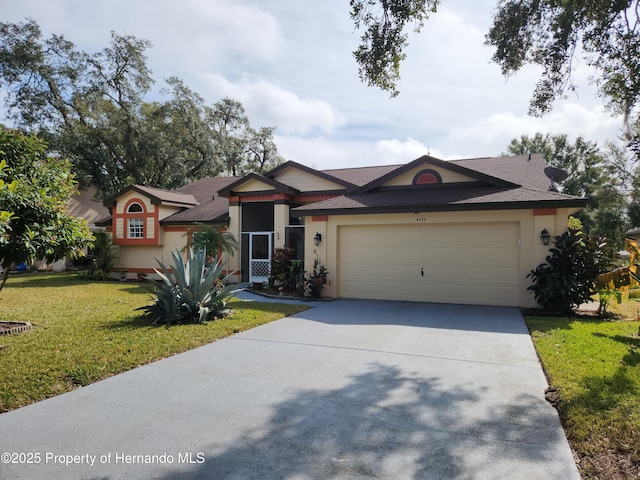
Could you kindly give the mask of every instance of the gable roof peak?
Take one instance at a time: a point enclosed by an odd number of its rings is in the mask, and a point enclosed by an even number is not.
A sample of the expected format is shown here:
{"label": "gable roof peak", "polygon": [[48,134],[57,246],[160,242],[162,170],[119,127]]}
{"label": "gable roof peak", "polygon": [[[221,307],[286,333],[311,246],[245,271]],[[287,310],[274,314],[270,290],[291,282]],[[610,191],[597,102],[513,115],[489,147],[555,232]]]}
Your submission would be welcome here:
{"label": "gable roof peak", "polygon": [[176,206],[183,206],[187,207],[196,205],[199,203],[193,195],[183,193],[179,192],[136,184],[127,187],[117,193],[111,197],[107,199],[103,203],[105,207],[113,207],[118,199],[119,198],[130,191],[134,191],[149,198],[152,204],[168,204]]}
{"label": "gable roof peak", "polygon": [[369,192],[381,186],[396,177],[414,169],[422,165],[427,165],[436,166],[444,169],[449,170],[496,187],[513,188],[520,186],[520,185],[499,177],[492,176],[474,169],[459,165],[454,161],[447,161],[439,159],[430,155],[423,155],[408,163],[399,167],[359,188],[354,193],[364,193]]}

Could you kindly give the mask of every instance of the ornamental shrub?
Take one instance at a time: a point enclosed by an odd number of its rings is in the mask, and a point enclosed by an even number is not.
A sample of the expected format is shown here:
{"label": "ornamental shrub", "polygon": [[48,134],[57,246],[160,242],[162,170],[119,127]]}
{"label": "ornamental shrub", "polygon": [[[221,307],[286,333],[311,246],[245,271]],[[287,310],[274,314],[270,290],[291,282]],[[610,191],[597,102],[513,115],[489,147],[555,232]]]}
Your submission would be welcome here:
{"label": "ornamental shrub", "polygon": [[231,311],[227,308],[228,300],[238,291],[232,286],[226,286],[225,283],[229,276],[223,276],[223,267],[220,259],[215,266],[205,267],[205,250],[194,252],[190,248],[188,261],[184,261],[177,248],[172,254],[176,265],[168,269],[162,262],[156,259],[162,270],[155,270],[161,281],[152,281],[141,285],[148,285],[156,296],[152,304],[137,309],[144,311],[143,316],[148,316],[153,324],[202,323],[208,320],[223,317]]}
{"label": "ornamental shrub", "polygon": [[550,255],[546,257],[546,261],[530,272],[527,277],[532,279],[532,285],[527,288],[533,292],[535,299],[542,309],[559,314],[571,314],[576,307],[583,303],[590,301],[593,295],[597,292],[596,279],[598,275],[606,271],[612,260],[613,254],[612,249],[608,248],[606,239],[602,237],[588,236],[584,234],[577,228],[570,228],[561,235],[554,237],[554,247],[550,249]]}

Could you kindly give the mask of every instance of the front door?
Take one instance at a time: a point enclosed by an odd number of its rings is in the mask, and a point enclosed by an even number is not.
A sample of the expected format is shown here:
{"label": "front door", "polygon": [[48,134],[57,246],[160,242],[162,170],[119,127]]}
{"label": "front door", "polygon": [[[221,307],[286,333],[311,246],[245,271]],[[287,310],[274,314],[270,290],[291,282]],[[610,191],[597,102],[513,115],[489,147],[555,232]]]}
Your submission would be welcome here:
{"label": "front door", "polygon": [[261,232],[259,233],[249,233],[249,281],[258,283],[263,282],[267,282],[270,272],[270,265],[272,246],[272,236],[270,232]]}

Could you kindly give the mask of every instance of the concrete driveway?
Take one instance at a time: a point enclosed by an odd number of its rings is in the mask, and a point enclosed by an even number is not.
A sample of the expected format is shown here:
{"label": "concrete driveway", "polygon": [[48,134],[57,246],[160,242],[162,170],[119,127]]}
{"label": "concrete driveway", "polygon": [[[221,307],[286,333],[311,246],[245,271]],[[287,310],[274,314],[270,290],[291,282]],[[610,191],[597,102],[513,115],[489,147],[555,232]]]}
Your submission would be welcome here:
{"label": "concrete driveway", "polygon": [[0,416],[0,452],[15,453],[13,460],[39,462],[27,464],[0,463],[0,478],[133,479],[366,479],[580,479],[555,410],[544,399],[545,379],[518,309],[373,301],[338,300],[189,352],[126,373],[51,399]]}

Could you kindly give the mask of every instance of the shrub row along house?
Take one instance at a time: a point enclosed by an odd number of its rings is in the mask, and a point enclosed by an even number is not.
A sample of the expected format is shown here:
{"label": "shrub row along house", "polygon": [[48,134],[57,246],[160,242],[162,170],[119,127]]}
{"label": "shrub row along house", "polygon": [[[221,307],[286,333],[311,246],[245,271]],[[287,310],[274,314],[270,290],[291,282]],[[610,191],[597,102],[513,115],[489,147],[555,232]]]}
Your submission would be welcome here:
{"label": "shrub row along house", "polygon": [[206,178],[171,191],[133,185],[105,202],[112,215],[98,223],[111,232],[114,244],[119,247],[119,267],[132,272],[153,272],[156,258],[167,263],[171,251],[188,243],[193,227],[199,223],[218,225],[233,234],[241,248],[227,261],[236,281],[267,282],[271,257],[274,247],[290,246],[309,272],[317,259],[329,272],[324,295],[337,297],[516,306],[534,306],[526,275],[548,255],[548,237],[566,231],[568,217],[585,206],[585,199],[558,193],[545,173],[545,160],[537,155],[444,161],[426,155],[406,164],[320,171],[289,161],[264,174],[251,173],[243,177]]}

